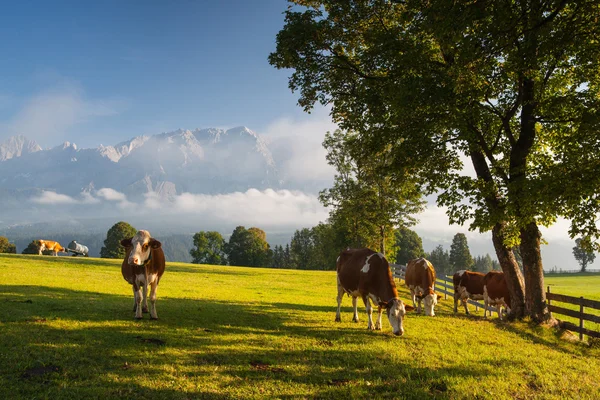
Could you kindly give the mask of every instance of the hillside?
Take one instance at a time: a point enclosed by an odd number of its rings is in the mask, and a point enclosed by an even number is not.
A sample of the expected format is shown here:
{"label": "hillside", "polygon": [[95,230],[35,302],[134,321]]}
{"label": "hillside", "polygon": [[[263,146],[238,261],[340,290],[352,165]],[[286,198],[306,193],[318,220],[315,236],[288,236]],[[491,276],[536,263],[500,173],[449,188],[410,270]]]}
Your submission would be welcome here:
{"label": "hillside", "polygon": [[[595,347],[561,340],[553,331],[520,323],[511,324],[451,313],[452,301],[442,301],[433,319],[409,313],[405,321],[406,335],[394,338],[386,320],[382,332],[367,332],[364,307],[359,307],[360,324],[351,323],[351,300],[345,297],[341,323],[335,323],[335,276],[334,272],[272,270],[169,263],[158,290],[158,321],[133,320],[131,287],[121,278],[118,260],[0,255],[0,302],[6,305],[0,311],[0,332],[3,348],[0,370],[0,397],[22,399],[42,396],[55,399],[86,398],[274,398],[494,398],[593,399],[599,394],[600,349]],[[408,299],[407,291],[401,287],[401,298]]]}

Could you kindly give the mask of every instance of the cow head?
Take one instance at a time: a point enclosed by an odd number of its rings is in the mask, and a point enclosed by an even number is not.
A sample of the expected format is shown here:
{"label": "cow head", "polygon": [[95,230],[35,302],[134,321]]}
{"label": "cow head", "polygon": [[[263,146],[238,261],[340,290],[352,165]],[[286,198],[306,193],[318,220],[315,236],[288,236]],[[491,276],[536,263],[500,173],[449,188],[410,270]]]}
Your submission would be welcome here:
{"label": "cow head", "polygon": [[438,296],[435,292],[431,291],[427,294],[427,295],[423,297],[424,307],[424,311],[426,316],[433,316],[435,315],[434,310],[435,305],[437,305],[438,301]]}
{"label": "cow head", "polygon": [[161,247],[161,243],[157,240],[151,237],[150,232],[143,230],[137,232],[135,236],[129,239],[123,239],[120,244],[130,250],[127,264],[139,266],[143,265],[151,258],[151,249],[156,249]]}
{"label": "cow head", "polygon": [[404,332],[403,323],[403,319],[406,313],[405,304],[399,299],[395,298],[388,302],[386,306],[388,319],[392,328],[394,335],[401,336]]}

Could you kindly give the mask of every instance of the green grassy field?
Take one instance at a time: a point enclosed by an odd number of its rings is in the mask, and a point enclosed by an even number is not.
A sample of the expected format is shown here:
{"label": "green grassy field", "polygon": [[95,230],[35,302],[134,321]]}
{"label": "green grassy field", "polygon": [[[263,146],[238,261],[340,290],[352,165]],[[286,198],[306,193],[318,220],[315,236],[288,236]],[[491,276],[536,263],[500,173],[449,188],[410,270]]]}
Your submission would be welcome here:
{"label": "green grassy field", "polygon": [[[452,300],[442,301],[434,318],[409,314],[405,321],[406,335],[395,338],[385,317],[383,332],[366,331],[366,315],[361,305],[359,324],[351,323],[351,300],[345,297],[341,323],[335,323],[335,272],[273,270],[169,263],[158,290],[158,321],[133,319],[131,287],[120,277],[120,260],[11,255],[0,256],[0,399],[164,398],[182,399],[313,398],[458,398],[530,399],[600,398],[600,347],[558,339],[561,333],[522,322],[509,324],[476,316],[452,315]],[[401,298],[408,299],[407,291],[401,287]]]}

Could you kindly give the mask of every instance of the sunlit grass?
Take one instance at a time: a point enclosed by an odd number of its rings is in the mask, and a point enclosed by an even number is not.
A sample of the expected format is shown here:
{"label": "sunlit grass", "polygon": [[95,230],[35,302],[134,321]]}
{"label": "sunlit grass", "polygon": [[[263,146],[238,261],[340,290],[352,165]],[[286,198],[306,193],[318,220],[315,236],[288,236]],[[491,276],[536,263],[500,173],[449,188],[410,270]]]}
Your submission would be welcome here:
{"label": "sunlit grass", "polygon": [[[358,324],[351,322],[351,300],[345,297],[341,323],[334,323],[336,301],[335,272],[291,271],[169,263],[158,290],[158,321],[151,321],[146,313],[141,321],[133,320],[131,287],[120,277],[120,260],[1,255],[0,266],[0,398],[46,398],[57,399],[90,398],[398,398],[599,398],[600,349],[583,344],[560,341],[558,333],[522,322],[510,324],[481,318],[482,312],[474,316],[452,315],[452,300],[442,301],[435,319],[409,314],[405,322],[406,335],[394,338],[385,317],[383,332],[366,331],[366,315],[361,304]],[[408,300],[407,290],[400,288],[402,298]]]}

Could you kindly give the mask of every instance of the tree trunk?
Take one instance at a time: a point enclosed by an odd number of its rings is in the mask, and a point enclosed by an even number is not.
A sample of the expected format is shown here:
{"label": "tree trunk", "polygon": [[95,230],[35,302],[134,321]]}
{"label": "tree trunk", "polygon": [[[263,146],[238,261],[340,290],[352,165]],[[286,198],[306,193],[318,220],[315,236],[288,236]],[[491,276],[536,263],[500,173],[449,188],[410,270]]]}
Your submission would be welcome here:
{"label": "tree trunk", "polygon": [[511,310],[508,319],[522,319],[525,315],[525,286],[523,276],[520,270],[513,253],[509,247],[504,242],[504,237],[503,233],[504,227],[504,223],[497,223],[492,230],[492,237],[497,256],[505,277],[510,295],[510,306]]}
{"label": "tree trunk", "polygon": [[525,302],[528,315],[537,323],[550,322],[552,318],[548,309],[545,293],[543,267],[540,249],[540,244],[541,234],[535,222],[530,222],[526,227],[520,230],[520,236],[521,240],[520,249],[523,262],[525,277],[526,293]]}
{"label": "tree trunk", "polygon": [[380,241],[381,239],[380,246],[380,253],[384,255],[384,256],[386,255],[385,250],[385,228],[384,226],[380,226]]}

